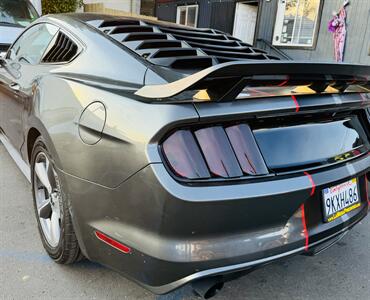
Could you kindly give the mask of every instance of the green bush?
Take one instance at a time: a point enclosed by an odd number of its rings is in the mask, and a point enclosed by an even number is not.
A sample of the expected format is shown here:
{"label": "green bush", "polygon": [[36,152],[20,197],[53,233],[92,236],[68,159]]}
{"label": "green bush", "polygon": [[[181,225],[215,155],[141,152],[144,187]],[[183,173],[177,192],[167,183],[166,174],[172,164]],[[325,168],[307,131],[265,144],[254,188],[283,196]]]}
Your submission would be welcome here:
{"label": "green bush", "polygon": [[77,8],[83,5],[83,0],[42,0],[42,10],[43,14],[47,14],[62,13],[72,12],[76,11]]}

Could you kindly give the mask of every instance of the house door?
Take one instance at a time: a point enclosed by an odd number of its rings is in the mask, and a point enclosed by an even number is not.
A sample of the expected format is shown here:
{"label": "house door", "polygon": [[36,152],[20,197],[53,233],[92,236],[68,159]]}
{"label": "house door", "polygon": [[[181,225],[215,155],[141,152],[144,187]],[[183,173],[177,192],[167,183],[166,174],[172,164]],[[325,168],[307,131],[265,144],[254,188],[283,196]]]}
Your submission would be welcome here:
{"label": "house door", "polygon": [[238,2],[236,6],[233,34],[234,36],[251,45],[253,45],[257,22],[258,4],[257,0],[252,2]]}

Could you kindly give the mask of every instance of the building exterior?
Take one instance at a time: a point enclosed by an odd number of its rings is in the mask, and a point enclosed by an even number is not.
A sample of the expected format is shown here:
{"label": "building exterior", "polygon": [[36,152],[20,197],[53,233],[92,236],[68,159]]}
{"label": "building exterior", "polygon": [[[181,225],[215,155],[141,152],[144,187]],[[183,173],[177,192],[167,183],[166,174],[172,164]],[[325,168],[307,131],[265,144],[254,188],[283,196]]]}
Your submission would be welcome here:
{"label": "building exterior", "polygon": [[153,17],[154,13],[154,3],[156,2],[148,3],[141,1],[135,0],[131,2],[121,0],[120,2],[116,2],[100,0],[98,1],[84,0],[84,4],[80,11],[80,12],[95,13],[127,17],[133,17],[140,18],[148,20],[157,20],[157,18]]}
{"label": "building exterior", "polygon": [[141,1],[139,0],[83,0],[84,4],[100,4],[104,5],[105,8],[113,10],[117,10],[126,12],[131,13],[140,14],[140,7]]}
{"label": "building exterior", "polygon": [[110,14],[121,15],[135,16],[148,17],[151,19],[157,19],[152,17],[156,16],[155,15],[155,0],[83,0],[84,4],[84,12],[98,12]]}
{"label": "building exterior", "polygon": [[[339,11],[344,4],[343,0],[247,0],[243,1],[231,0],[156,0],[156,15],[158,19],[196,27],[208,27],[218,29],[232,34],[247,43],[252,44],[276,55],[297,60],[334,61],[334,49],[333,34],[328,29],[328,23]],[[370,0],[352,0],[346,7],[346,27],[347,31],[344,58],[344,62],[370,64]]]}

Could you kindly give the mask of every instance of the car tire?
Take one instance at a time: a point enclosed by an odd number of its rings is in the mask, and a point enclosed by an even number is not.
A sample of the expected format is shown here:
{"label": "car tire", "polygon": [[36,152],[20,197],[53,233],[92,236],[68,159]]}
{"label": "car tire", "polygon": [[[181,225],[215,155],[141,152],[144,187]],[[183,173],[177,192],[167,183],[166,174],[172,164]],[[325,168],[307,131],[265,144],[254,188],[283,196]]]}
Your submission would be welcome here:
{"label": "car tire", "polygon": [[47,253],[56,263],[63,264],[70,264],[80,260],[83,258],[75,233],[70,212],[69,213],[67,197],[60,180],[62,175],[58,171],[48,150],[42,137],[39,137],[34,144],[31,157],[31,174],[32,190],[34,206],[39,231],[43,245]]}

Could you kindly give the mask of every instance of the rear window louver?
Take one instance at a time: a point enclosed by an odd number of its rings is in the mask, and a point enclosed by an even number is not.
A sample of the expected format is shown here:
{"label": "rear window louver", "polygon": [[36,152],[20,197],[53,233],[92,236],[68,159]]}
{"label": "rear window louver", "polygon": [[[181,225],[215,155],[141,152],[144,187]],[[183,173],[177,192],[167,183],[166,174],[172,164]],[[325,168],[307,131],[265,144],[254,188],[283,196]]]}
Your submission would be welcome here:
{"label": "rear window louver", "polygon": [[180,41],[172,40],[145,40],[147,41],[142,41],[141,43],[137,45],[136,50],[146,49],[150,49],[159,48],[157,49],[166,48],[173,48],[171,47],[181,48],[181,44],[182,45]]}
{"label": "rear window louver", "polygon": [[248,44],[243,42],[238,39],[218,30],[190,28],[176,25],[156,23],[155,22],[125,18],[111,19],[113,20],[87,21],[90,25],[96,27],[104,33],[122,44],[144,59],[153,64],[177,69],[190,70],[194,71],[224,62],[239,60],[275,60],[280,58],[271,55],[267,55],[265,51],[253,47]]}
{"label": "rear window louver", "polygon": [[158,40],[162,40],[167,39],[167,36],[165,34],[161,33],[146,33],[138,32],[134,32],[128,34],[124,37],[123,42],[128,41],[133,41],[150,40],[154,40],[152,39]]}
{"label": "rear window louver", "polygon": [[42,60],[43,63],[53,63],[68,62],[72,60],[76,55],[78,52],[78,47],[76,43],[71,40],[68,36],[61,32],[59,32],[53,45],[50,49],[44,56]]}
{"label": "rear window louver", "polygon": [[107,20],[102,22],[99,26],[99,28],[111,27],[118,26],[136,25],[140,25],[140,21],[136,20],[126,19],[119,19],[115,20]]}
{"label": "rear window louver", "polygon": [[114,28],[110,33],[110,34],[123,33],[142,32],[153,32],[153,28],[149,26],[131,25],[127,25],[123,26],[119,26],[115,27]]}
{"label": "rear window louver", "polygon": [[195,56],[197,55],[197,51],[196,49],[188,48],[165,48],[167,49],[162,49],[156,50],[156,51],[152,56],[152,58],[162,58],[167,57],[186,56]]}
{"label": "rear window louver", "polygon": [[178,30],[166,28],[161,27],[160,30],[163,32],[181,36],[205,39],[221,40],[225,40],[228,38],[224,35],[226,34],[211,33],[205,32],[196,32],[188,30]]}

